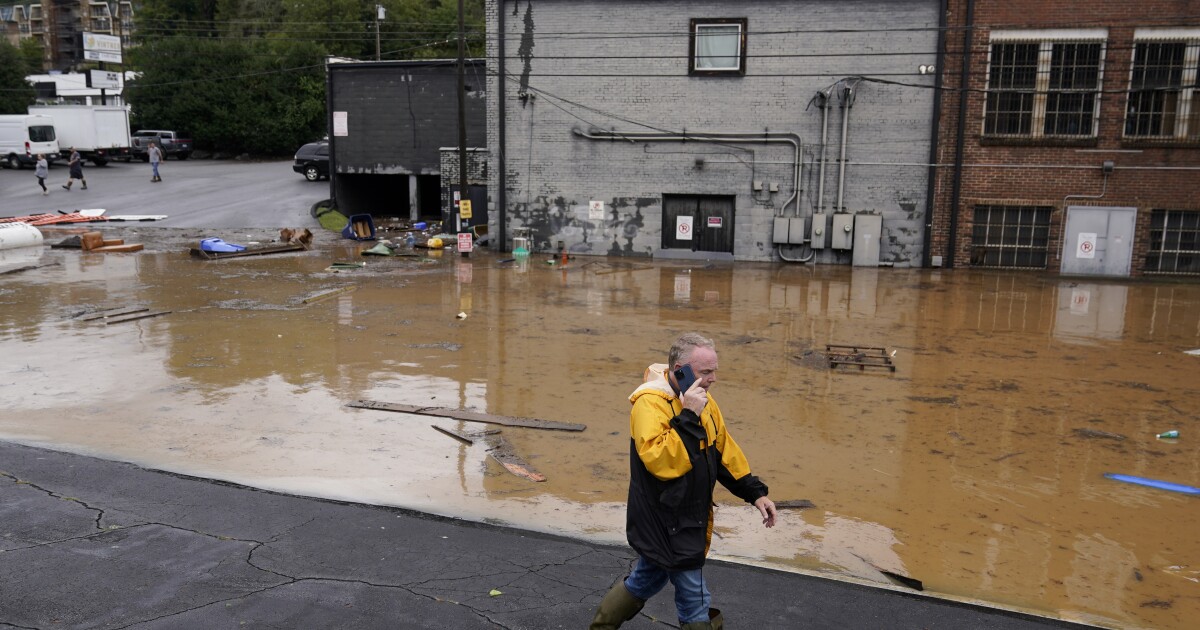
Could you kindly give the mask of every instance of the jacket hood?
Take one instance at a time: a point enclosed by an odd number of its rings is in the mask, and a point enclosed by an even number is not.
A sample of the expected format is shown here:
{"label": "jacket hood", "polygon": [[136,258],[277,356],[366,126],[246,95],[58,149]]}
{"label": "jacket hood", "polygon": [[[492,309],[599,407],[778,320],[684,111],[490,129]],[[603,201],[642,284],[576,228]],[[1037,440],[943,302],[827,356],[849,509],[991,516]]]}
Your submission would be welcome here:
{"label": "jacket hood", "polygon": [[648,366],[643,374],[644,381],[629,397],[629,401],[632,403],[642,396],[649,394],[656,395],[668,400],[674,400],[677,396],[666,376],[667,364],[658,363]]}

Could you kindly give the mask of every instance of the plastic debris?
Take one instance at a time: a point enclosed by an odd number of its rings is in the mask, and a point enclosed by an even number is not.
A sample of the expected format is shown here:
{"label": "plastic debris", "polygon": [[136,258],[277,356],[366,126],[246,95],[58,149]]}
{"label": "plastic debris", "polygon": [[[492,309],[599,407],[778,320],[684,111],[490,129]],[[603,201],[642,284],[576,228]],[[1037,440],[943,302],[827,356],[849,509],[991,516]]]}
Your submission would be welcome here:
{"label": "plastic debris", "polygon": [[1157,434],[1157,439],[1178,439],[1180,435],[1178,430],[1170,430]]}
{"label": "plastic debris", "polygon": [[489,591],[489,596],[494,597],[496,597],[502,595],[501,591],[497,589],[493,589]]}
{"label": "plastic debris", "polygon": [[1153,479],[1128,475],[1109,473],[1103,475],[1107,478],[1128,483],[1137,484],[1164,490],[1194,495],[1200,495],[1200,488]]}
{"label": "plastic debris", "polygon": [[457,319],[461,320],[465,320],[468,316],[465,312],[461,312],[456,315]]}
{"label": "plastic debris", "polygon": [[1195,349],[1184,351],[1184,355],[1185,354],[1192,356],[1200,356],[1200,348],[1196,348],[1198,349]]}

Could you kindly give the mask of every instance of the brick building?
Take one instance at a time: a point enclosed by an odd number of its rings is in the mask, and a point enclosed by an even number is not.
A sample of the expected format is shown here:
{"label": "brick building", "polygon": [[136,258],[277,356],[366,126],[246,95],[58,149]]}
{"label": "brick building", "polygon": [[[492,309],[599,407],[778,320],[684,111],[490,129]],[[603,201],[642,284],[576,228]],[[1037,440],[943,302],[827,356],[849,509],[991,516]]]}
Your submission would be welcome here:
{"label": "brick building", "polygon": [[490,232],[507,249],[516,229],[529,230],[535,250],[599,255],[698,258],[762,261],[785,259],[847,264],[862,255],[861,265],[919,266],[924,256],[937,42],[940,3],[930,0],[830,0],[811,2],[756,0],[741,2],[658,0],[568,1],[488,0]]}
{"label": "brick building", "polygon": [[17,44],[21,39],[32,39],[41,44],[44,54],[44,69],[64,71],[74,69],[84,62],[81,39],[84,32],[121,37],[122,47],[132,46],[131,38],[133,31],[134,9],[132,0],[46,0],[42,2],[30,2],[8,3],[0,9],[0,24],[11,43]]}
{"label": "brick building", "polygon": [[944,61],[940,65],[942,86],[932,231],[929,264],[959,267],[1030,268],[1072,274],[1119,276],[1200,274],[1200,105],[1193,100],[1200,54],[1200,2],[1152,0],[1138,4],[1023,0],[948,0]]}

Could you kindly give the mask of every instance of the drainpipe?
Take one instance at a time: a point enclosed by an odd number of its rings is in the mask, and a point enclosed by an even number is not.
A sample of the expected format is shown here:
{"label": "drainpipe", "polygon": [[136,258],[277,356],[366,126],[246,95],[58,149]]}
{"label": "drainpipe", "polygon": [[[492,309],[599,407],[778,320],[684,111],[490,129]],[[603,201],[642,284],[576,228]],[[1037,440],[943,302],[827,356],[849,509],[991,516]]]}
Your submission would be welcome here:
{"label": "drainpipe", "polygon": [[843,209],[843,199],[846,159],[848,131],[849,126],[850,112],[853,105],[854,89],[854,83],[846,85],[843,90],[843,115],[839,164],[837,202],[834,211],[840,213]]}
{"label": "drainpipe", "polygon": [[497,137],[498,164],[497,173],[498,185],[496,193],[498,212],[498,249],[502,252],[510,251],[507,240],[507,201],[506,190],[507,186],[506,153],[506,104],[505,100],[507,76],[505,66],[506,42],[505,19],[505,2],[502,0],[497,3],[499,9],[497,22],[498,34],[498,61],[497,76],[498,122]]}
{"label": "drainpipe", "polygon": [[975,0],[967,0],[967,9],[961,64],[959,92],[959,105],[957,129],[955,167],[949,221],[948,257],[945,266],[952,269],[955,265],[957,232],[964,160],[965,126],[967,110],[970,57],[973,38]]}
{"label": "drainpipe", "polygon": [[830,95],[828,90],[818,92],[818,96],[821,100],[820,106],[822,114],[821,149],[817,203],[817,207],[822,214],[825,208],[823,198],[826,174],[825,172],[827,156],[829,99]]}
{"label": "drainpipe", "polygon": [[788,205],[796,203],[796,216],[799,217],[799,199],[801,183],[801,152],[802,142],[798,134],[789,132],[747,132],[677,133],[623,132],[596,130],[583,131],[573,127],[572,134],[592,140],[621,140],[650,142],[661,141],[670,142],[693,141],[703,142],[774,143],[785,143],[793,145],[794,151],[793,165],[794,177],[793,194],[786,200],[781,208],[781,215],[785,215]]}
{"label": "drainpipe", "polygon": [[945,35],[947,24],[948,0],[941,0],[940,7],[937,52],[935,64],[935,86],[933,98],[932,124],[926,204],[926,221],[923,239],[922,267],[931,267],[931,251],[932,231],[934,221],[937,168],[939,153],[939,138],[943,77],[942,70],[945,58]]}

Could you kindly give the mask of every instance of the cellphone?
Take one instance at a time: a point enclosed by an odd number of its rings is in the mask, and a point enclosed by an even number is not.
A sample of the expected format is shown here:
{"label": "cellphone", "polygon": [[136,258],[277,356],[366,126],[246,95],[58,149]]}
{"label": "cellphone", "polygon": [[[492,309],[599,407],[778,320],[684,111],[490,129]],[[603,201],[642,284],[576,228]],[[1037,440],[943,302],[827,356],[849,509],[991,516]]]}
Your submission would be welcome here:
{"label": "cellphone", "polygon": [[697,379],[690,365],[685,365],[680,368],[673,371],[681,395],[690,389]]}

